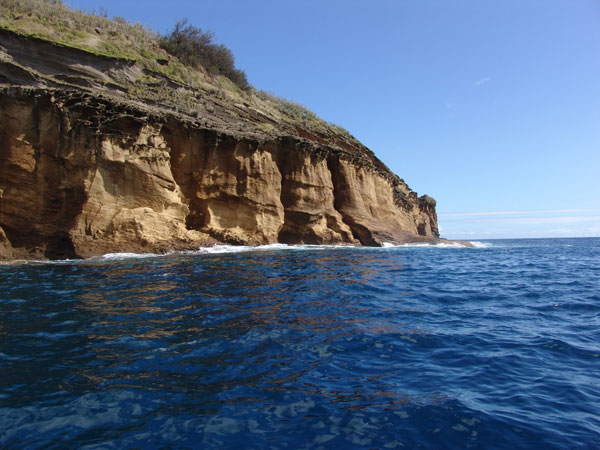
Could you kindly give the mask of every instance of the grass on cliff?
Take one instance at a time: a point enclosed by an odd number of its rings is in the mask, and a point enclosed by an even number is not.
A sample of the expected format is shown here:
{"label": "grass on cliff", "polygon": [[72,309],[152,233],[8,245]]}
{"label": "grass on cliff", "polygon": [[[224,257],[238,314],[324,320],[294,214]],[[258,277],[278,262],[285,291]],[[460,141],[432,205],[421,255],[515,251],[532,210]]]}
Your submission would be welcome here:
{"label": "grass on cliff", "polygon": [[[121,17],[109,18],[106,10],[88,12],[69,8],[61,0],[0,0],[0,27],[25,35],[43,39],[103,56],[134,61],[155,76],[146,75],[127,87],[132,97],[170,104],[176,103],[176,109],[194,116],[198,113],[198,99],[207,94],[223,100],[252,106],[260,112],[279,120],[312,128],[326,129],[336,134],[350,136],[345,129],[322,120],[305,106],[264,91],[257,91],[248,84],[245,73],[235,68],[233,54],[226,46],[213,43],[214,36],[182,21],[176,24],[171,32],[163,36],[149,27],[138,22],[132,23]],[[160,85],[160,76],[167,77],[186,88],[176,90]]]}
{"label": "grass on cliff", "polygon": [[90,13],[68,8],[62,1],[42,0],[0,0],[0,26],[28,35],[43,38],[66,45],[113,57],[138,60],[140,56],[144,59],[166,58],[166,54],[158,45],[159,34],[139,23],[131,24],[125,19],[116,16],[113,20],[108,19],[106,11],[102,10]]}

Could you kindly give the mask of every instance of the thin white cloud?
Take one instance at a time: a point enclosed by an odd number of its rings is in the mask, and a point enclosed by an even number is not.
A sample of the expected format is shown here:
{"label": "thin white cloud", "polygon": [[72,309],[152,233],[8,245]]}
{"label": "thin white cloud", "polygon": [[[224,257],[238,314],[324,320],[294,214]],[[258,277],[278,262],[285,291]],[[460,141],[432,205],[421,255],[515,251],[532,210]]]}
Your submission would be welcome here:
{"label": "thin white cloud", "polygon": [[468,212],[446,213],[439,213],[438,217],[479,217],[492,216],[515,215],[545,214],[582,213],[598,212],[598,209],[564,209],[562,210],[559,209],[555,210],[526,210],[522,211],[516,210],[481,212]]}
{"label": "thin white cloud", "polygon": [[443,236],[451,239],[494,238],[561,237],[587,237],[600,235],[600,208],[588,209],[514,210],[479,212],[439,213],[440,225],[444,226]]}
{"label": "thin white cloud", "polygon": [[561,238],[584,237],[600,237],[599,231],[580,230],[576,229],[561,228],[552,230],[516,231],[498,231],[490,232],[486,231],[476,232],[458,232],[445,234],[444,237],[449,239],[464,240],[493,239],[505,239],[528,238]]}
{"label": "thin white cloud", "polygon": [[600,216],[561,216],[563,217],[521,218],[514,218],[504,219],[505,222],[515,224],[533,225],[550,224],[580,223],[594,222],[594,224],[598,221],[600,221]]}
{"label": "thin white cloud", "polygon": [[476,87],[481,86],[491,81],[492,79],[489,77],[484,77],[475,82],[474,85]]}

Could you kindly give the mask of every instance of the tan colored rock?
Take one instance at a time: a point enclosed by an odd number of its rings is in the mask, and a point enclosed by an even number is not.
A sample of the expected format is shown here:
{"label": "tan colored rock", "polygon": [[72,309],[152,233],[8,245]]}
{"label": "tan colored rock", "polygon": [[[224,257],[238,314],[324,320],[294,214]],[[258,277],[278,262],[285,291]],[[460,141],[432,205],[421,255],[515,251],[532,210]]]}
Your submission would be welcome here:
{"label": "tan colored rock", "polygon": [[191,131],[182,130],[177,124],[170,124],[174,128],[165,127],[164,132],[171,146],[173,155],[172,168],[190,209],[186,222],[189,229],[201,231],[223,242],[255,245],[277,242],[278,233],[283,223],[284,211],[280,200],[281,188],[281,174],[270,152],[262,148],[257,148],[257,143],[244,140],[237,140],[206,131],[195,130]]}
{"label": "tan colored rock", "polygon": [[90,239],[110,241],[116,246],[123,241],[138,242],[150,247],[176,239],[185,239],[188,235],[184,224],[189,208],[183,203],[181,193],[171,174],[169,162],[170,157],[169,150],[160,134],[160,127],[142,124],[136,129],[129,130],[132,134],[125,139],[121,138],[101,137],[95,165],[91,166],[87,176],[83,181],[87,199],[82,206],[70,236],[78,242],[77,248],[81,247],[79,253],[85,253],[86,241]]}
{"label": "tan colored rock", "polygon": [[65,258],[88,256],[108,251],[188,248],[211,241],[207,236],[186,229],[185,224],[188,208],[170,170],[170,152],[160,134],[161,126],[130,119],[111,123],[109,132],[104,133],[86,124],[77,109],[69,110],[48,96],[15,98],[5,96],[1,98],[0,145],[0,188],[3,192],[0,220],[8,240],[16,251],[34,257]]}
{"label": "tan colored rock", "polygon": [[284,147],[279,149],[279,158],[283,173],[281,201],[285,209],[284,223],[279,234],[279,241],[287,243],[321,244],[342,243],[359,243],[354,238],[348,225],[344,223],[342,215],[335,208],[335,198],[332,174],[328,166],[326,158],[307,151],[295,151]]}
{"label": "tan colored rock", "polygon": [[[410,240],[418,240],[419,232],[415,217],[425,215],[419,208],[410,201],[410,197],[406,187],[402,185],[395,186],[387,179],[380,176],[372,167],[356,165],[345,159],[333,159],[330,163],[335,180],[335,188],[336,206],[351,228],[355,235],[363,245],[381,245],[385,242],[400,243]],[[434,237],[430,230],[423,228],[421,235]],[[402,202],[397,201],[399,194],[408,200]]]}
{"label": "tan colored rock", "polygon": [[43,90],[21,90],[0,94],[0,225],[4,231],[0,251],[5,258],[13,256],[59,258],[86,257],[108,252],[127,251],[153,252],[196,247],[214,242],[257,245],[276,242],[317,244],[334,243],[371,245],[438,238],[434,200],[425,196],[420,198],[369,153],[360,148],[351,151],[327,146],[292,136],[257,139],[240,134],[208,129],[173,116],[153,116],[142,110],[90,95]]}
{"label": "tan colored rock", "polygon": [[[12,247],[1,226],[0,228],[0,260],[11,260],[14,256]],[[1,198],[0,201],[1,203]]]}
{"label": "tan colored rock", "polygon": [[0,30],[0,127],[0,258],[75,258],[121,251],[160,252],[172,249],[189,249],[218,242],[257,245],[277,242],[319,244],[381,245],[385,242],[435,241],[439,238],[434,200],[427,196],[420,197],[349,133],[318,120],[305,120],[283,114],[276,105],[253,95],[244,95],[215,86],[200,89],[157,73],[147,76],[146,69],[133,60],[108,57],[6,30]]}

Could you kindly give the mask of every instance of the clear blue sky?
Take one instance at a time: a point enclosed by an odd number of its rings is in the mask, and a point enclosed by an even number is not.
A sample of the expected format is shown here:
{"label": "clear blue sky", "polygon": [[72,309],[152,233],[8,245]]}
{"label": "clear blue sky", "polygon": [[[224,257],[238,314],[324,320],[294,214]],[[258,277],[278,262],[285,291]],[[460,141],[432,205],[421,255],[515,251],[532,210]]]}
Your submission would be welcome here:
{"label": "clear blue sky", "polygon": [[169,31],[177,20],[186,16],[192,24],[215,33],[217,40],[233,50],[237,66],[246,72],[250,82],[255,86],[306,105],[324,119],[345,127],[421,195],[427,193],[437,199],[442,236],[450,238],[480,238],[579,236],[600,236],[600,0],[261,0],[153,1],[71,0],[71,7],[89,10],[104,8],[110,17],[117,15],[148,25],[162,33]]}

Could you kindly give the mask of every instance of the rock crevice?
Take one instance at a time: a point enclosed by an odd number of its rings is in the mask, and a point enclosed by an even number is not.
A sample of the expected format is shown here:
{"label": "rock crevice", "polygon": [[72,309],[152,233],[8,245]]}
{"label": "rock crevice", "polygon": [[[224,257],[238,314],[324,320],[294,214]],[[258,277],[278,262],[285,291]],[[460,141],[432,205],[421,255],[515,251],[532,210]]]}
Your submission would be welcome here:
{"label": "rock crevice", "polygon": [[82,96],[76,92],[33,89],[4,90],[0,94],[0,225],[3,230],[2,251],[5,257],[28,256],[55,258],[91,256],[102,252],[131,250],[142,251],[192,247],[217,242],[254,245],[271,243],[342,244],[380,245],[387,242],[437,238],[435,202],[428,196],[419,197],[391,176],[382,176],[379,168],[344,151],[293,137],[277,137],[259,140],[200,127],[167,115],[153,117],[104,99]]}
{"label": "rock crevice", "polygon": [[[251,245],[275,243],[381,245],[385,242],[435,241],[439,238],[434,200],[428,196],[419,196],[353,137],[330,128],[278,122],[261,111],[259,106],[232,102],[219,95],[194,94],[199,100],[198,113],[190,117],[173,104],[157,105],[127,95],[131,87],[146,75],[134,62],[96,55],[0,29],[0,258],[76,258],[120,251],[152,252],[193,248],[220,242]],[[165,78],[165,89],[188,89],[184,85],[170,85]]]}

